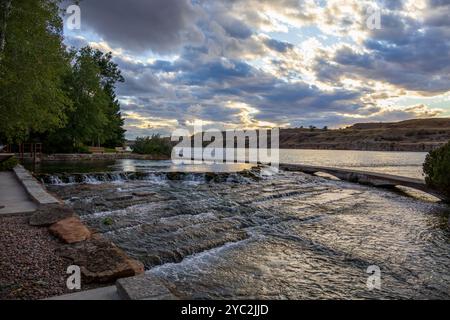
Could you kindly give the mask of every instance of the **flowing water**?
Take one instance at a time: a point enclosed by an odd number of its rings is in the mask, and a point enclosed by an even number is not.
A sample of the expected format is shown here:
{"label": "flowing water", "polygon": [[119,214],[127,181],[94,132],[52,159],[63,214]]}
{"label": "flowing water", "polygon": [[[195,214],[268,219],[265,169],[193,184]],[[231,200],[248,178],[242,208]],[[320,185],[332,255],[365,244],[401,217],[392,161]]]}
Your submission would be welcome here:
{"label": "flowing water", "polygon": [[[147,273],[162,279],[180,298],[271,298],[276,299],[347,298],[450,298],[450,232],[448,228],[449,207],[426,197],[415,198],[398,192],[379,189],[292,172],[267,172],[236,165],[219,173],[205,173],[205,168],[178,170],[168,162],[140,161],[127,160],[107,165],[109,173],[54,174],[40,175],[49,188],[75,209],[89,226],[96,229],[122,248],[131,256],[144,262]],[[369,266],[376,266],[381,271],[381,288],[370,290],[367,286]],[[415,172],[420,165],[410,155],[405,157],[403,172]],[[351,166],[371,166],[367,160],[349,157],[341,158]],[[373,168],[382,168],[382,164],[399,164],[398,160],[372,161]]]}

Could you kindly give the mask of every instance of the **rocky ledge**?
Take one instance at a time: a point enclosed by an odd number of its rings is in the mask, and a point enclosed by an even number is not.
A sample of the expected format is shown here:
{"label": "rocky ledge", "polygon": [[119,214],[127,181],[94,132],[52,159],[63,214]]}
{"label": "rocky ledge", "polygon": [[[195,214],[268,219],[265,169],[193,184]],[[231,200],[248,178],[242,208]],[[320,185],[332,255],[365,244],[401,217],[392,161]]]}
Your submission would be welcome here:
{"label": "rocky ledge", "polygon": [[79,266],[84,281],[90,283],[108,283],[124,277],[128,277],[138,275],[144,273],[144,267],[142,263],[136,260],[130,258],[119,248],[112,243],[88,228],[84,225],[77,214],[70,209],[61,205],[50,205],[41,208],[34,214],[30,217],[29,224],[33,226],[47,226],[50,232],[65,244],[57,250],[57,254],[61,257],[70,260],[72,264]]}

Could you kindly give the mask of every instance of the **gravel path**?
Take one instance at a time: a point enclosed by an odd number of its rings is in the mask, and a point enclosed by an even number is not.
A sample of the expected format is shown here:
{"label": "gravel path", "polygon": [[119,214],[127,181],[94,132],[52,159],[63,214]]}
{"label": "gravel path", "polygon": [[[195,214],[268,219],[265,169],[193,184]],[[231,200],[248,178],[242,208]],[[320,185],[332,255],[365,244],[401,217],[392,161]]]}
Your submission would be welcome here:
{"label": "gravel path", "polygon": [[48,232],[47,228],[32,227],[27,223],[29,218],[23,217],[0,217],[0,299],[39,299],[67,293],[66,284],[66,275],[65,271],[70,262],[58,256],[54,251],[63,245]]}

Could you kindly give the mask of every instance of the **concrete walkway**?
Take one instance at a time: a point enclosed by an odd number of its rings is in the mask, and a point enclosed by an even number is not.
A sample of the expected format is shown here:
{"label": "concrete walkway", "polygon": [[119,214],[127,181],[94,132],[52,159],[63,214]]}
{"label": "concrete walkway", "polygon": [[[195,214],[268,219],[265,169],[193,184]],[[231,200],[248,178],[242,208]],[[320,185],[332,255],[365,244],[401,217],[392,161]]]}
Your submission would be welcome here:
{"label": "concrete walkway", "polygon": [[32,201],[32,200],[14,173],[6,171],[4,172],[0,172],[0,215],[24,213],[34,212],[37,208],[36,203]]}
{"label": "concrete walkway", "polygon": [[116,286],[108,286],[110,287],[105,287],[69,294],[53,297],[44,300],[121,300],[118,294]]}

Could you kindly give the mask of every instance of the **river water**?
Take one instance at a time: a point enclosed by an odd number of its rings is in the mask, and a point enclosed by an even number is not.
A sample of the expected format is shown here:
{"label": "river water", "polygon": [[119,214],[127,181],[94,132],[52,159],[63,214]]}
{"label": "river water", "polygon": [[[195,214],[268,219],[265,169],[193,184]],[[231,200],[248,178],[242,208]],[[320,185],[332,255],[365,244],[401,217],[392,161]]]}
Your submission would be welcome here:
{"label": "river water", "polygon": [[[210,298],[317,299],[425,298],[450,298],[450,232],[447,225],[450,210],[448,206],[426,197],[408,195],[399,191],[384,190],[292,172],[261,172],[246,166],[236,166],[223,174],[202,173],[204,168],[180,174],[169,162],[123,160],[115,163],[100,165],[110,174],[55,174],[62,171],[69,172],[70,167],[42,166],[41,171],[54,171],[49,175],[41,175],[48,188],[76,210],[89,226],[96,229],[132,256],[144,263],[148,274],[158,277],[180,298],[206,299]],[[319,151],[321,162],[315,161],[311,151],[294,150],[281,156],[282,162],[293,162],[302,157],[302,163],[320,165],[333,165],[393,173],[419,177],[424,154],[339,152]],[[367,287],[370,268],[380,270],[380,289]],[[98,166],[92,171],[100,171]]]}

